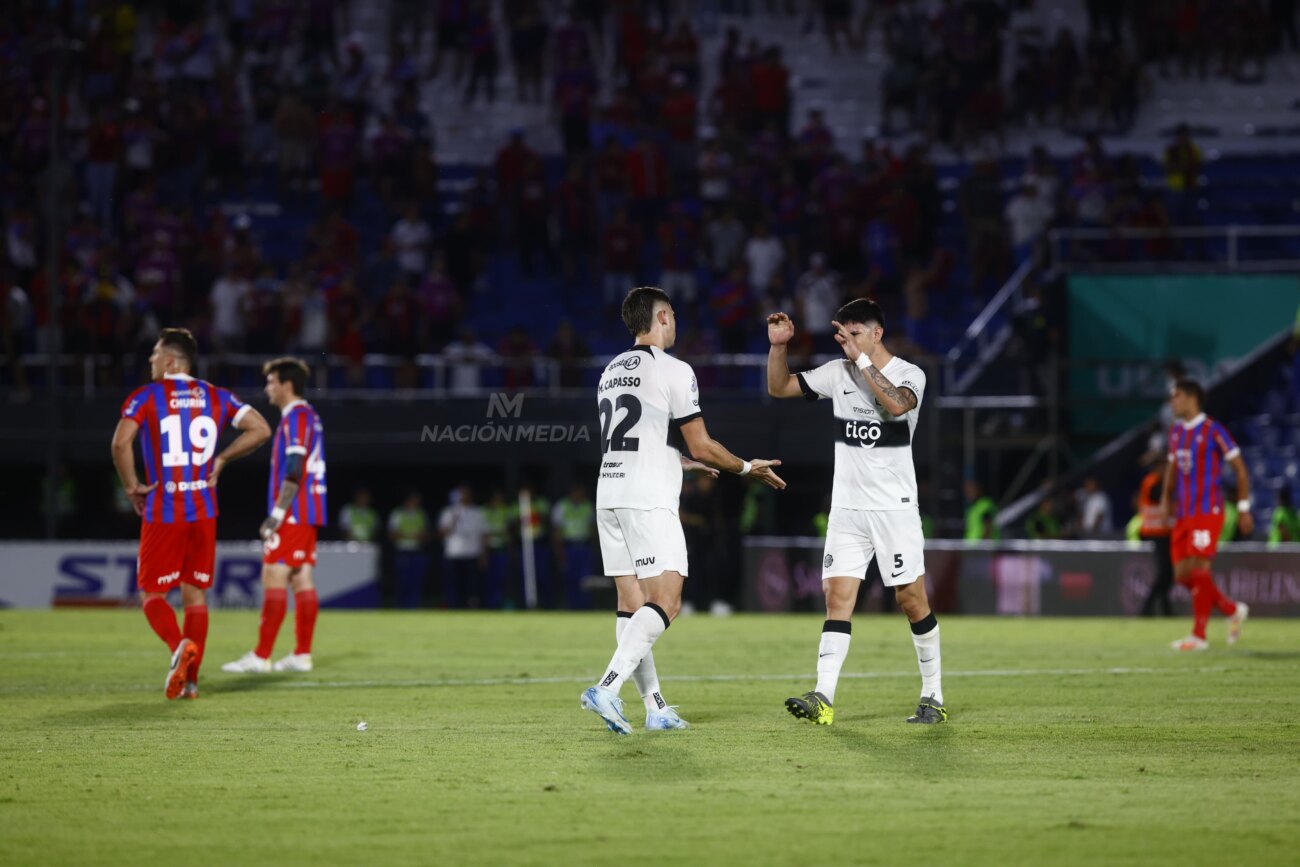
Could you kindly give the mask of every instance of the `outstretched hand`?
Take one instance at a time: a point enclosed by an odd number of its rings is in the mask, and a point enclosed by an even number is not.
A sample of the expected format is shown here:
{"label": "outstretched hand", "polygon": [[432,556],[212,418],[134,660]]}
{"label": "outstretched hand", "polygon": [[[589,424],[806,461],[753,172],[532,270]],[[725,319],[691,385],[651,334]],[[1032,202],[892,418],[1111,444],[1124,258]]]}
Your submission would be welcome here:
{"label": "outstretched hand", "polygon": [[777,312],[768,316],[768,335],[771,345],[776,346],[787,345],[794,335],[794,323],[788,315],[782,312]]}
{"label": "outstretched hand", "polygon": [[783,490],[786,486],[786,482],[771,469],[782,464],[780,460],[755,459],[751,462],[751,469],[748,475],[756,479],[763,484],[777,490]]}

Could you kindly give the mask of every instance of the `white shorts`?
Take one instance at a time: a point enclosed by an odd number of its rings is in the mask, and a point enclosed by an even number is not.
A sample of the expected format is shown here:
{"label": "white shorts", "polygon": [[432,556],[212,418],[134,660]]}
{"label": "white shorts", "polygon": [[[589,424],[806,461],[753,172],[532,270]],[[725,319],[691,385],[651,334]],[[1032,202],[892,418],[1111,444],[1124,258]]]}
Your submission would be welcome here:
{"label": "white shorts", "polygon": [[910,584],[925,573],[924,541],[918,509],[875,511],[832,508],[829,516],[822,569],[823,580],[832,577],[855,577],[863,580],[872,557],[876,557],[884,585],[892,587]]}
{"label": "white shorts", "polygon": [[675,571],[686,577],[688,573],[687,547],[679,517],[668,509],[641,510],[617,508],[597,510],[597,526],[605,576],[612,577],[634,575],[639,579],[656,577],[666,571]]}

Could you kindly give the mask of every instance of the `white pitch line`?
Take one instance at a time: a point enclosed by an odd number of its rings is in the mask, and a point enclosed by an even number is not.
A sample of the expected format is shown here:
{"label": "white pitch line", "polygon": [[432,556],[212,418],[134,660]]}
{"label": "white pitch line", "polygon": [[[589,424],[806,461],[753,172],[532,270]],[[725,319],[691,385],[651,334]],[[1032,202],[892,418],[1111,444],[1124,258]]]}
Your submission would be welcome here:
{"label": "white pitch line", "polygon": [[[444,687],[482,687],[516,685],[520,686],[558,684],[591,684],[591,676],[558,676],[550,677],[463,679],[317,681],[284,679],[280,685],[296,688]],[[1002,669],[944,672],[945,677],[1002,677],[1187,674],[1221,673],[1229,669],[1221,667],[1176,668],[1132,667],[1058,669]],[[664,676],[660,680],[671,682],[717,682],[796,681],[816,677],[810,673],[792,674],[733,674]],[[841,673],[843,679],[880,679],[920,676],[914,671]]]}

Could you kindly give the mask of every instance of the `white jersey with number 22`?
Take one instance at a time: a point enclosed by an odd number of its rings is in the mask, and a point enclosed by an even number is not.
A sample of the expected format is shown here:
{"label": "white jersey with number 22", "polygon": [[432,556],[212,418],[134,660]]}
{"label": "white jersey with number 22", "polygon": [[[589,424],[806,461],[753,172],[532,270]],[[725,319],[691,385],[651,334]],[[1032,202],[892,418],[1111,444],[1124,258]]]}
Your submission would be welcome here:
{"label": "white jersey with number 22", "polygon": [[597,509],[668,509],[677,514],[682,482],[681,453],[685,448],[678,427],[701,415],[697,382],[691,366],[656,347],[637,345],[614,358],[603,371],[597,391],[602,457],[598,481],[596,504]]}

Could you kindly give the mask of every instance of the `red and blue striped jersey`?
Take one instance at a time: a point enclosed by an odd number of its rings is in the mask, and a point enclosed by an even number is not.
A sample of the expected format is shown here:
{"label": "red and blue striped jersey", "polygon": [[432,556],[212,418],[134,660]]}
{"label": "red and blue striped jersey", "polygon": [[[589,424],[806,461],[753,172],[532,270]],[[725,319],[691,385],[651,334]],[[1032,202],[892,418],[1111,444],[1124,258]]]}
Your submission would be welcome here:
{"label": "red and blue striped jersey", "polygon": [[288,458],[295,454],[305,456],[305,467],[297,495],[286,510],[285,522],[321,526],[327,523],[326,491],[326,469],[323,428],[318,415],[312,406],[304,401],[297,400],[284,407],[281,420],[274,437],[271,471],[268,487],[268,512],[274,508],[282,485],[287,475]]}
{"label": "red and blue striped jersey", "polygon": [[1169,457],[1175,468],[1175,501],[1177,518],[1223,514],[1223,499],[1220,480],[1223,463],[1241,454],[1239,448],[1223,425],[1202,413],[1189,421],[1176,423],[1170,432]]}
{"label": "red and blue striped jersey", "polygon": [[217,517],[218,512],[216,492],[208,483],[220,432],[226,425],[237,425],[249,408],[229,391],[183,374],[173,374],[135,390],[123,404],[121,417],[138,423],[147,484],[160,483],[146,497],[142,519],[148,523],[182,523]]}

